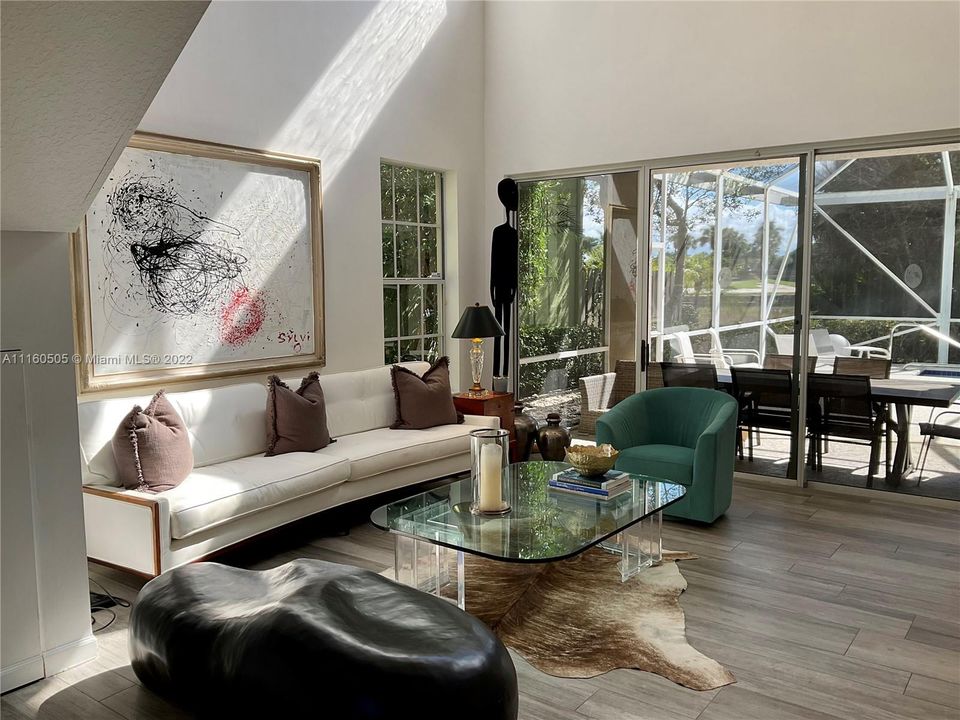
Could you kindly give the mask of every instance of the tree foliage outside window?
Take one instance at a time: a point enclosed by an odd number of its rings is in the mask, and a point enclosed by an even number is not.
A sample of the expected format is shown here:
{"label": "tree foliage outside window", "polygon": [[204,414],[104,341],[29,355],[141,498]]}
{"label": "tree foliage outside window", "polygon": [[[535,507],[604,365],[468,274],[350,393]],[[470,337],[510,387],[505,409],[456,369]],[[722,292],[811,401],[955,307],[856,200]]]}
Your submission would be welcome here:
{"label": "tree foliage outside window", "polygon": [[[950,307],[949,334],[960,339],[960,236],[953,236],[953,284],[942,299],[943,260],[945,236],[945,209],[951,206],[939,197],[921,197],[926,190],[944,190],[949,184],[943,149],[819,157],[814,167],[815,207],[812,235],[810,302],[813,326],[826,328],[854,342],[877,344],[902,319],[925,318],[933,324],[945,300]],[[764,233],[764,198],[768,199],[767,264],[769,319],[794,317],[799,175],[797,164],[776,163],[724,169],[721,193],[720,169],[696,169],[655,175],[652,187],[652,237],[658,241],[665,215],[664,250],[653,257],[653,289],[662,264],[664,272],[664,329],[684,325],[695,331],[764,320],[765,308],[760,307]],[[937,362],[938,343],[927,335],[914,333],[895,340],[894,362]],[[723,228],[720,287],[714,288],[717,215]],[[960,173],[960,152],[951,150],[947,153],[953,184]],[[736,345],[736,331],[744,338],[746,329],[727,330],[722,337],[724,346]],[[917,190],[917,196],[883,197],[877,193]],[[695,337],[695,351],[710,349],[706,337]],[[949,352],[950,362],[960,361],[960,351],[953,347]],[[893,278],[904,282],[909,277],[915,297]],[[712,305],[719,293],[719,319]],[[773,351],[773,338],[766,337],[767,351]]]}
{"label": "tree foliage outside window", "polygon": [[432,361],[443,352],[441,316],[443,290],[442,172],[381,162],[380,171],[384,327],[384,362],[388,364],[405,361],[425,360]]}
{"label": "tree foliage outside window", "polygon": [[[872,202],[868,193],[861,204],[823,205],[814,216],[813,234],[811,310],[814,314],[836,314],[914,317],[924,315],[923,308],[888,277],[862,252],[858,251],[826,218],[827,214],[897,276],[903,278],[907,267],[913,264],[922,268],[922,278],[914,291],[931,306],[939,307],[942,252],[944,237],[944,200]],[[924,154],[858,158],[818,191],[818,198],[831,193],[944,186],[945,178],[940,152]],[[960,317],[960,299],[953,295],[954,313]],[[840,162],[833,160],[816,163],[831,168]]]}
{"label": "tree foliage outside window", "polygon": [[[573,350],[605,346],[605,279],[604,211],[600,197],[600,178],[568,178],[524,183],[520,184],[519,229],[519,355],[521,360]],[[604,355],[600,352],[569,358],[521,363],[519,383],[520,397],[575,388],[579,377],[604,371]]]}
{"label": "tree foliage outside window", "polygon": [[[835,222],[895,276],[905,281],[909,274],[911,290],[936,312],[940,310],[942,274],[952,269],[943,267],[945,232],[945,200],[922,199],[882,202],[870,198],[873,191],[944,187],[947,181],[942,152],[916,151],[877,156],[817,159],[815,176],[823,180],[836,173],[816,194],[817,210],[814,217],[811,262],[811,312],[814,326],[826,327],[853,342],[868,342],[888,335],[899,318],[928,318],[931,323],[935,317],[834,226]],[[894,340],[893,362],[938,362],[938,341],[924,333],[911,333]],[[950,318],[949,335],[960,340],[960,234],[954,236],[952,283],[947,290]],[[863,202],[836,204],[829,202],[831,193],[863,193]],[[952,181],[960,172],[960,151],[948,152]],[[816,319],[817,315],[873,317],[877,319]],[[960,350],[949,348],[948,360],[952,363],[960,362]],[[955,220],[960,228],[960,211]]]}
{"label": "tree foliage outside window", "polygon": [[[713,272],[718,195],[721,203],[720,214],[724,220],[721,268],[729,268],[730,290],[748,290],[759,283],[763,239],[762,216],[762,191],[767,184],[790,172],[797,165],[789,162],[732,168],[724,178],[720,194],[719,170],[695,170],[659,175],[652,187],[652,209],[662,217],[665,209],[665,238],[664,328],[686,325],[692,329],[709,328],[712,321]],[[736,309],[736,301],[731,301],[727,309],[736,322],[759,319],[758,307],[750,311],[758,316],[746,318],[742,308]],[[787,240],[774,229],[772,248]],[[745,234],[740,228],[746,225],[756,229]],[[746,299],[750,293],[742,293],[740,297]]]}

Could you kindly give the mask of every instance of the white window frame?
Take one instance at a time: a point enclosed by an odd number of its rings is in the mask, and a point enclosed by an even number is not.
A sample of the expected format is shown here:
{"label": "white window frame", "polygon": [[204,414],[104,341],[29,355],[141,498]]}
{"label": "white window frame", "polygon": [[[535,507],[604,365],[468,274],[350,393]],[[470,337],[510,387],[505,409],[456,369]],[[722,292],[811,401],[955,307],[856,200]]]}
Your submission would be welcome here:
{"label": "white window frame", "polygon": [[[386,217],[381,203],[380,221],[381,257],[383,253],[383,227],[391,224],[393,228],[393,261],[395,274],[399,272],[397,230],[401,227],[414,227],[417,235],[417,269],[422,270],[421,228],[431,228],[435,230],[437,239],[437,273],[427,277],[383,277],[381,295],[382,306],[386,314],[386,293],[388,288],[396,288],[396,316],[394,320],[398,335],[386,336],[386,316],[384,315],[383,331],[384,357],[385,364],[392,364],[394,360],[387,360],[387,343],[396,343],[397,361],[404,361],[402,347],[404,342],[420,340],[422,351],[416,359],[428,359],[425,348],[428,340],[436,339],[436,358],[444,354],[443,312],[445,275],[445,240],[443,211],[444,203],[444,172],[438,169],[382,159],[380,164],[382,181],[382,169],[385,165],[391,168],[391,196],[393,200],[390,217]],[[431,285],[436,287],[437,333],[425,333],[426,312],[421,313],[420,333],[407,335],[399,334],[401,329],[400,286],[421,286],[424,290]],[[398,169],[417,171],[417,222],[396,220],[396,173]],[[421,222],[420,181],[422,172],[434,172],[436,179],[436,223]],[[425,297],[421,296],[421,304],[425,307]]]}

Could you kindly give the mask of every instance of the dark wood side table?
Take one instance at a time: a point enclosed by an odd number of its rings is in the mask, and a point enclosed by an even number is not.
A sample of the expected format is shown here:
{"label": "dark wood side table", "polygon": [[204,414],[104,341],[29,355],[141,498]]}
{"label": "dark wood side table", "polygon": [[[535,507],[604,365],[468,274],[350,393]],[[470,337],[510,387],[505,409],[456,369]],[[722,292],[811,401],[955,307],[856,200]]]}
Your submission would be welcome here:
{"label": "dark wood side table", "polygon": [[514,429],[514,393],[485,391],[481,394],[467,392],[454,394],[454,402],[456,409],[466,415],[497,416],[500,420],[500,427],[508,431],[510,435],[510,447],[511,461],[516,462],[517,450]]}

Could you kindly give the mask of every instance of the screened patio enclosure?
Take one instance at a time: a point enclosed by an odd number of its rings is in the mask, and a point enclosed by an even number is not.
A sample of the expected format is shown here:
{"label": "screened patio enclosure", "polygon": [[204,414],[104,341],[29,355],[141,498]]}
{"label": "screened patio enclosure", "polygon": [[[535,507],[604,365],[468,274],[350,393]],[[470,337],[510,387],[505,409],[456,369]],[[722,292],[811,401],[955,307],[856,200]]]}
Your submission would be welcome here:
{"label": "screened patio enclosure", "polygon": [[[822,157],[816,163],[813,238],[810,293],[811,326],[845,338],[853,346],[883,347],[896,365],[960,363],[960,300],[955,289],[955,278],[960,278],[960,255],[957,251],[957,200],[960,183],[960,151],[945,149],[936,152]],[[654,175],[651,220],[651,331],[656,359],[672,359],[678,352],[677,332],[686,335],[697,354],[716,354],[720,363],[743,361],[746,355],[724,355],[725,348],[752,349],[761,365],[767,352],[777,352],[777,336],[792,333],[797,269],[799,170],[797,163],[769,163],[763,165],[700,169]]]}
{"label": "screened patio enclosure", "polygon": [[[732,367],[771,367],[800,355],[794,344],[794,324],[807,302],[810,316],[807,353],[816,372],[832,373],[836,357],[889,360],[889,378],[932,383],[960,383],[960,252],[956,233],[960,187],[960,144],[814,155],[811,184],[804,186],[800,155],[719,165],[693,165],[521,183],[518,395],[536,418],[556,410],[575,434],[589,440],[597,418],[621,396],[641,387],[637,351],[647,341],[650,361],[711,363],[729,383]],[[804,457],[803,436],[781,437],[760,433],[755,437],[753,459],[737,465],[740,471],[796,478],[796,457]],[[960,442],[940,439],[931,445],[919,492],[960,498]],[[828,442],[822,469],[807,473],[807,480],[863,486],[867,478],[866,449]],[[913,474],[899,486],[917,485],[921,437],[919,424],[936,419],[960,427],[960,414],[937,418],[941,408],[915,407],[906,465]],[[804,259],[801,220],[807,187],[812,187],[812,226]],[[637,190],[643,186],[649,195],[642,201]],[[647,386],[659,383],[646,372]]]}

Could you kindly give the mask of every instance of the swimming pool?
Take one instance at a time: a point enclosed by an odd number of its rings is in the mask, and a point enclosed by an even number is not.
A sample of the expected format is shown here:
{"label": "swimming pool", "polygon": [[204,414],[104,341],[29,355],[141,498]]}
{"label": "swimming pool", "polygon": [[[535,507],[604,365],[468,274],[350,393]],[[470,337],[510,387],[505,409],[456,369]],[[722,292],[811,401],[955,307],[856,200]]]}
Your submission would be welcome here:
{"label": "swimming pool", "polygon": [[960,369],[923,368],[918,372],[918,376],[929,377],[936,377],[955,378],[960,379]]}

